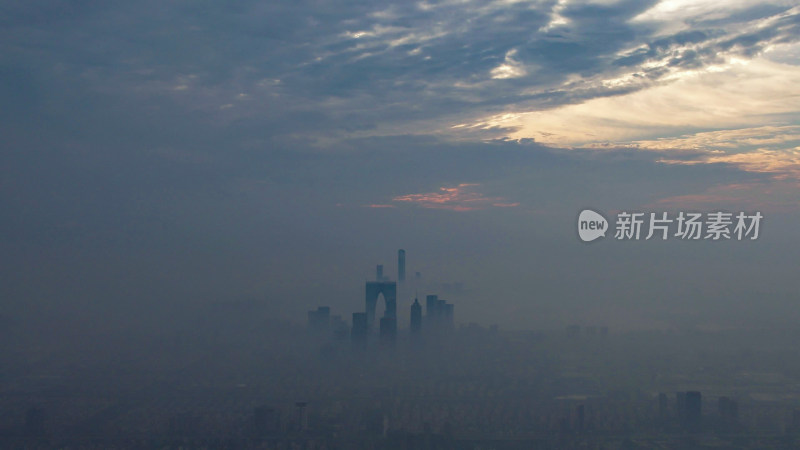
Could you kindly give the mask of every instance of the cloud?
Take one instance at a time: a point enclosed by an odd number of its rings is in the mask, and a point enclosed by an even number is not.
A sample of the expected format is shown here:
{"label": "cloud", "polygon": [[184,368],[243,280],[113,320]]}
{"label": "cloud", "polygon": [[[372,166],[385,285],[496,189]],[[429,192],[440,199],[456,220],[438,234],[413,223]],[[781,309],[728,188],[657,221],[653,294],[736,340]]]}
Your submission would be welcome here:
{"label": "cloud", "polygon": [[411,204],[430,209],[440,209],[454,211],[470,211],[492,207],[502,207],[502,208],[519,206],[518,202],[510,203],[499,197],[486,197],[481,193],[475,192],[475,188],[480,185],[472,183],[461,183],[456,186],[450,187],[442,187],[437,191],[418,194],[410,194],[393,197],[392,201],[402,203]]}
{"label": "cloud", "polygon": [[[5,271],[3,298],[39,299],[39,288],[52,289],[53,303],[68,304],[62,298],[129,296],[132,304],[151,293],[113,289],[86,296],[82,285],[101,285],[129,273],[131,286],[178,286],[165,299],[195,297],[181,292],[188,285],[204,296],[226,296],[245,285],[263,294],[264,273],[287,288],[271,298],[298,298],[293,287],[307,286],[309,267],[343,267],[342,254],[356,254],[347,266],[355,267],[389,236],[426,247],[445,265],[468,246],[503,254],[497,272],[528,270],[531,252],[554,247],[536,260],[543,265],[562,258],[546,276],[562,287],[584,285],[564,277],[581,257],[565,260],[564,249],[576,242],[570,228],[576,209],[588,204],[600,208],[638,207],[667,199],[677,206],[694,202],[775,202],[777,207],[796,208],[798,47],[797,6],[786,2],[533,1],[327,2],[265,2],[252,0],[218,3],[143,1],[74,2],[35,0],[2,3],[0,16],[0,129],[7,151],[0,152],[0,193],[4,246],[13,270]],[[21,260],[29,275],[52,253],[53,284],[33,274],[28,285],[15,279]],[[307,296],[314,299],[344,277],[337,277]],[[76,280],[72,291],[62,289],[61,280]],[[522,264],[504,263],[517,250]],[[609,284],[609,297],[618,294],[620,284]],[[447,211],[483,211],[465,215]]]}
{"label": "cloud", "polygon": [[[792,5],[731,4],[732,11],[714,3],[703,6],[714,12],[666,33],[655,24],[678,19],[669,18],[627,21],[625,26],[638,23],[648,27],[643,39],[631,39],[615,50],[607,48],[605,54],[613,62],[595,61],[590,72],[573,72],[558,85],[547,88],[528,86],[502,112],[458,123],[458,133],[509,137],[513,139],[530,138],[555,146],[626,145],[629,141],[644,139],[652,136],[665,137],[690,130],[699,131],[725,128],[776,125],[795,122],[800,112],[794,99],[797,94],[800,61],[797,57],[800,8]],[[652,9],[667,8],[667,2],[662,2]],[[570,43],[578,35],[567,35]],[[553,49],[562,45],[551,41]],[[520,51],[522,62],[526,52]]]}
{"label": "cloud", "polygon": [[658,161],[669,164],[684,164],[682,165],[723,163],[733,165],[745,171],[771,174],[777,179],[784,179],[791,178],[800,181],[800,147],[781,151],[777,150],[759,149],[754,151],[730,154],[716,155],[706,155],[698,158],[685,160],[663,159]]}
{"label": "cloud", "polygon": [[[453,124],[486,122],[487,111],[500,115],[554,110],[590,101],[653,88],[663,81],[721,64],[719,59],[734,56],[747,59],[775,45],[796,40],[795,10],[783,2],[760,7],[751,2],[704,3],[694,16],[673,16],[691,9],[666,2],[638,1],[437,2],[396,5],[386,3],[356,4],[321,4],[303,1],[275,5],[248,0],[231,5],[201,6],[150,1],[134,6],[116,2],[68,7],[56,2],[14,3],[4,9],[8,26],[1,33],[0,48],[7,64],[30,68],[45,90],[61,91],[59,82],[75,93],[74,98],[50,97],[50,109],[72,110],[72,104],[101,96],[118,103],[117,108],[137,109],[137,104],[149,104],[151,115],[169,109],[189,111],[214,124],[258,131],[271,136],[253,136],[253,141],[303,140],[311,145],[324,146],[350,137],[417,133],[473,139],[475,129],[463,129],[460,136],[452,132]],[[679,21],[682,28],[666,33],[662,25]],[[144,11],[159,10],[158,21]],[[488,127],[495,138],[500,128]]]}
{"label": "cloud", "polygon": [[655,210],[700,211],[720,210],[729,211],[757,211],[773,213],[796,211],[800,203],[797,199],[796,193],[799,187],[796,182],[768,181],[766,182],[736,183],[713,186],[700,193],[665,197],[645,206],[645,208]]}
{"label": "cloud", "polygon": [[632,141],[637,147],[655,150],[685,150],[732,149],[746,149],[755,146],[762,146],[766,145],[784,148],[794,142],[800,141],[800,125],[789,125],[785,126],[768,126],[701,132],[674,137],[665,137],[652,140],[646,140]]}
{"label": "cloud", "polygon": [[515,61],[514,57],[517,52],[516,48],[507,52],[503,64],[491,69],[491,77],[494,79],[502,79],[519,78],[525,76],[527,72],[526,71],[519,61]]}
{"label": "cloud", "polygon": [[[681,73],[674,81],[621,95],[594,99],[545,111],[512,113],[493,116],[470,126],[485,129],[496,128],[507,131],[506,136],[513,139],[532,138],[539,142],[555,146],[638,145],[642,148],[666,149],[672,142],[677,150],[693,144],[708,150],[716,149],[704,130],[746,128],[779,127],[800,119],[800,108],[796,101],[800,84],[800,66],[778,63],[762,57],[750,61],[736,60],[699,70]],[[681,138],[693,130],[697,136],[693,139]]]}
{"label": "cloud", "polygon": [[632,21],[640,23],[658,23],[667,28],[679,26],[687,27],[691,24],[707,22],[720,23],[731,17],[737,17],[737,12],[752,10],[756,8],[769,11],[778,6],[789,7],[794,6],[794,2],[786,1],[765,3],[757,0],[729,0],[725,1],[703,0],[663,0],[635,17]]}

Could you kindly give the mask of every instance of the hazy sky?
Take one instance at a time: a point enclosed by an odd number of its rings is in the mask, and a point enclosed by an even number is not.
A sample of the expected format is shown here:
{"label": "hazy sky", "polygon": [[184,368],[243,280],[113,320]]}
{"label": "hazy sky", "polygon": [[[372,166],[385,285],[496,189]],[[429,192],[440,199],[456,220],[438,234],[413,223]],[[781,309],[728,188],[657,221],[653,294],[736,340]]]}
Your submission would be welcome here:
{"label": "hazy sky", "polygon": [[[1,314],[11,317],[50,315],[81,326],[112,327],[130,318],[175,317],[210,302],[257,299],[275,316],[301,322],[307,310],[326,303],[344,317],[363,308],[363,284],[380,262],[393,274],[397,248],[406,248],[409,273],[423,272],[419,294],[438,293],[456,303],[456,320],[519,328],[560,327],[570,322],[618,327],[727,326],[789,324],[799,319],[798,240],[800,155],[800,7],[797,2],[729,1],[485,1],[398,2],[320,1],[264,2],[0,0],[0,208]],[[765,218],[756,241],[578,242],[575,219],[584,206],[601,211],[761,211]],[[463,282],[463,292],[447,292],[442,283]],[[411,301],[411,287],[398,305],[404,313]]]}

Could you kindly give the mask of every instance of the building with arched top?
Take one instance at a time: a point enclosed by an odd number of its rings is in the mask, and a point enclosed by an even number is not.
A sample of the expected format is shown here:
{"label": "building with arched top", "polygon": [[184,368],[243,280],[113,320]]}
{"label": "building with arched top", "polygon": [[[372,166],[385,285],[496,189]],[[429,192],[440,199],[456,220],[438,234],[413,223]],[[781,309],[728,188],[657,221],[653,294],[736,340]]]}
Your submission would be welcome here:
{"label": "building with arched top", "polygon": [[385,311],[383,317],[396,318],[397,282],[381,281],[368,282],[366,284],[366,294],[365,298],[367,319],[367,323],[370,328],[374,327],[377,302],[379,297],[382,295],[385,302]]}

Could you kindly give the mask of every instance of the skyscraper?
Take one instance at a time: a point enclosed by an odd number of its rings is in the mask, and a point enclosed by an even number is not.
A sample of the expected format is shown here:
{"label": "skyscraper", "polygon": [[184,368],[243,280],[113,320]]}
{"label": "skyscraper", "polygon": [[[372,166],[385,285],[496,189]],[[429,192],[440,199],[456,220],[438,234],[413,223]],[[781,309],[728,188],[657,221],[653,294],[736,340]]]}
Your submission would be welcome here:
{"label": "skyscraper", "polygon": [[443,299],[439,298],[436,303],[436,306],[434,310],[434,325],[437,331],[441,331],[444,327],[445,323],[445,311],[447,302]]}
{"label": "skyscraper", "polygon": [[319,306],[316,311],[308,311],[308,328],[315,333],[325,333],[329,330],[330,324],[330,307],[324,306]]}
{"label": "skyscraper", "polygon": [[388,281],[377,281],[373,282],[366,282],[365,291],[365,309],[367,317],[367,323],[369,328],[373,328],[376,314],[376,308],[379,297],[383,296],[385,304],[385,308],[384,317],[396,317],[397,283]]}
{"label": "skyscraper", "polygon": [[445,329],[451,330],[455,330],[454,321],[454,304],[450,303],[445,303],[443,306],[442,317],[443,325]]}
{"label": "skyscraper", "polygon": [[696,391],[687,391],[685,397],[685,426],[691,431],[699,431],[701,423],[702,409],[702,397],[700,392]]}
{"label": "skyscraper", "polygon": [[413,333],[418,333],[421,331],[422,313],[422,308],[416,297],[411,307],[410,322],[410,331]]}
{"label": "skyscraper", "polygon": [[426,317],[427,317],[426,321],[430,323],[434,320],[432,319],[436,314],[436,309],[437,305],[438,297],[437,295],[426,295]]}
{"label": "skyscraper", "polygon": [[405,256],[405,250],[401,248],[398,252],[398,282],[404,282],[406,277]]}
{"label": "skyscraper", "polygon": [[680,422],[685,422],[686,410],[686,392],[676,392],[676,415]]}
{"label": "skyscraper", "polygon": [[454,305],[446,302],[446,300],[438,298],[438,295],[426,295],[426,307],[425,328],[427,331],[444,330],[454,330]]}

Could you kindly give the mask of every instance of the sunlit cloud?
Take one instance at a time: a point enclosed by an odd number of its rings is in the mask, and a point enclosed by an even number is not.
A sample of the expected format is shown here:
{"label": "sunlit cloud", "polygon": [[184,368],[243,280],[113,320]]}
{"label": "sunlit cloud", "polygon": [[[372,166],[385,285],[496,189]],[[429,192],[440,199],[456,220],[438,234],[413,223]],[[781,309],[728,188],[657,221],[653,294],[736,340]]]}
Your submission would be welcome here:
{"label": "sunlit cloud", "polygon": [[[451,129],[454,133],[481,134],[515,140],[531,139],[548,146],[560,148],[627,148],[660,154],[659,163],[674,165],[726,164],[745,172],[768,175],[759,182],[729,183],[702,192],[664,198],[653,204],[660,207],[689,208],[741,208],[761,206],[773,210],[797,209],[800,189],[800,44],[787,37],[800,10],[794,7],[780,14],[740,24],[728,30],[716,29],[673,35],[660,41],[632,46],[617,53],[618,63],[627,70],[609,71],[588,77],[572,76],[558,91],[577,100],[571,103],[550,107],[514,108],[471,122],[462,122]],[[714,1],[688,5],[678,2],[662,2],[633,22],[680,21],[666,33],[678,33],[691,28],[681,21],[688,19],[716,21],[730,15]],[[734,2],[732,9],[743,9],[755,5],[751,2]]]}
{"label": "sunlit cloud", "polygon": [[686,165],[724,163],[736,166],[745,171],[773,174],[775,179],[782,179],[789,178],[800,179],[800,147],[792,149],[778,150],[758,149],[754,151],[742,153],[704,156],[697,159],[682,160],[670,159],[661,159],[660,162],[671,164],[682,164]]}
{"label": "sunlit cloud", "polygon": [[[634,18],[632,22],[641,23],[659,23],[666,27],[669,26],[669,30],[674,31],[676,27],[688,27],[688,22],[693,21],[722,19],[729,16],[733,11],[740,11],[746,8],[763,5],[764,1],[756,0],[728,0],[724,1],[714,0],[663,0]],[[792,6],[796,2],[788,1],[781,1],[772,3]]]}
{"label": "sunlit cloud", "polygon": [[552,10],[550,16],[550,20],[545,26],[541,27],[539,31],[546,32],[550,30],[559,26],[567,25],[569,22],[569,20],[561,15],[567,3],[567,0],[558,0]]}
{"label": "sunlit cloud", "polygon": [[778,178],[786,178],[792,176],[796,178],[800,178],[800,147],[785,151],[780,151],[761,149],[754,152],[711,157],[705,160],[709,163],[721,162],[734,164],[748,171],[778,174]]}
{"label": "sunlit cloud", "polygon": [[494,79],[501,79],[518,78],[526,75],[527,73],[522,64],[514,58],[518,50],[514,49],[515,50],[510,50],[506,53],[504,63],[491,70],[491,77]]}
{"label": "sunlit cloud", "polygon": [[769,126],[702,132],[674,137],[668,137],[650,140],[644,140],[634,141],[635,146],[646,149],[661,150],[693,150],[716,149],[741,149],[753,146],[772,146],[785,147],[795,142],[800,142],[800,126],[795,125],[787,126]]}
{"label": "sunlit cloud", "polygon": [[750,61],[735,61],[686,74],[670,83],[636,91],[625,95],[597,98],[578,104],[564,106],[544,111],[505,113],[490,117],[473,125],[488,129],[502,128],[509,130],[506,137],[513,139],[532,138],[547,145],[572,147],[614,144],[622,145],[638,141],[685,135],[688,130],[704,131],[710,129],[779,125],[800,117],[800,66],[778,63],[762,58]]}
{"label": "sunlit cloud", "polygon": [[503,208],[519,206],[519,203],[507,201],[501,197],[488,197],[475,190],[478,184],[468,183],[463,183],[453,187],[442,187],[437,191],[426,193],[405,195],[394,197],[391,201],[416,205],[424,208],[433,209],[441,209],[455,211],[469,211],[489,208],[490,207],[501,207]]}

